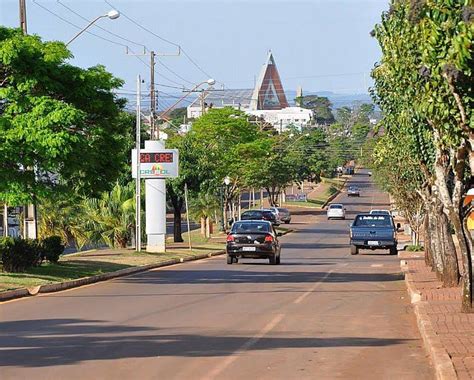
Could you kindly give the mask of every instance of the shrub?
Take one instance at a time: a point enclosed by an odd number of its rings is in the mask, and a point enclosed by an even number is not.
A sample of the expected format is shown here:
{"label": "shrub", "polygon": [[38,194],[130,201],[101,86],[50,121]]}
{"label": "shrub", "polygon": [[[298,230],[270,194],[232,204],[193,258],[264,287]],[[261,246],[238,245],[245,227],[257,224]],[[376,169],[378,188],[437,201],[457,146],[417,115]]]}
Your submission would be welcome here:
{"label": "shrub", "polygon": [[62,244],[62,240],[60,236],[51,236],[42,240],[41,244],[42,248],[42,259],[46,258],[49,262],[54,263],[58,262],[60,256],[64,251],[65,246]]}
{"label": "shrub", "polygon": [[0,246],[3,266],[3,270],[9,272],[22,272],[38,263],[40,259],[42,249],[40,244],[34,240],[16,238],[18,239],[4,239]]}
{"label": "shrub", "polygon": [[414,252],[419,252],[424,250],[424,247],[420,245],[408,245],[406,248],[407,251]]}

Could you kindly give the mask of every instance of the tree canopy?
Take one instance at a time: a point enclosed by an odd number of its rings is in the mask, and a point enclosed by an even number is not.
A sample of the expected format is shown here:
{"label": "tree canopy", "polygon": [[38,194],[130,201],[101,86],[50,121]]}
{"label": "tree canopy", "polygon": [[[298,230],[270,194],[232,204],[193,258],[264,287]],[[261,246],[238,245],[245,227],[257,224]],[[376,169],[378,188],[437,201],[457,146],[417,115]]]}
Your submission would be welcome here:
{"label": "tree canopy", "polygon": [[126,149],[129,138],[127,129],[129,125],[127,119],[120,117],[124,101],[114,95],[113,90],[121,86],[123,81],[113,76],[101,65],[85,69],[73,66],[67,62],[71,54],[62,42],[43,42],[38,36],[22,34],[20,30],[0,27],[0,139],[0,199],[12,204],[22,203],[60,191],[95,195],[109,188],[123,169],[126,162]]}

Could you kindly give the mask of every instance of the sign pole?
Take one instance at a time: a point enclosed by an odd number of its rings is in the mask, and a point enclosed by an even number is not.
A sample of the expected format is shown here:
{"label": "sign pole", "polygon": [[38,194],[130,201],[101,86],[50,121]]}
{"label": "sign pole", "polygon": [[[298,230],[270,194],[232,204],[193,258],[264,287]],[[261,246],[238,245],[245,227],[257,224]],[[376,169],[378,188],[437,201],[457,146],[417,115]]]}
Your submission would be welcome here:
{"label": "sign pole", "polygon": [[187,184],[186,182],[184,186],[185,194],[185,200],[186,212],[187,226],[188,238],[189,246],[189,250],[192,251],[191,233],[190,226],[189,214],[188,197],[188,191]]}
{"label": "sign pole", "polygon": [[136,178],[135,185],[136,183],[135,196],[136,220],[135,243],[135,248],[137,252],[141,252],[141,181],[140,160],[141,138],[141,106],[140,102],[141,94],[141,78],[139,74],[137,77],[137,98],[136,121]]}

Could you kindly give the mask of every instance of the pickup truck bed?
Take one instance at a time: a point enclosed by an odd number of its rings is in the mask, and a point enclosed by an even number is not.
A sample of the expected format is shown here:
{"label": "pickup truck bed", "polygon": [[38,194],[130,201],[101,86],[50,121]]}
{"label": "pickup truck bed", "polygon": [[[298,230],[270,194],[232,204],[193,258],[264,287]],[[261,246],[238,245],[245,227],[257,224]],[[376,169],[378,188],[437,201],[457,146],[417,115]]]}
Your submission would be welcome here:
{"label": "pickup truck bed", "polygon": [[359,253],[359,249],[389,249],[390,254],[395,255],[397,254],[397,250],[396,229],[392,218],[390,215],[380,214],[374,214],[364,213],[356,216],[350,227],[350,236],[351,254],[355,255]]}

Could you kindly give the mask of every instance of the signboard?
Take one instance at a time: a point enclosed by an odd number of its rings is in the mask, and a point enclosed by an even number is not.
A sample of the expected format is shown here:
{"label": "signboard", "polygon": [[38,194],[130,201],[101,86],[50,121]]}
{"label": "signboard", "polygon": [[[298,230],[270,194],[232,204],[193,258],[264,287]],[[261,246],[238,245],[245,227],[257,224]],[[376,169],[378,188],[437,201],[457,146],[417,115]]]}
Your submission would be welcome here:
{"label": "signboard", "polygon": [[[178,177],[179,157],[179,151],[176,149],[165,149],[158,151],[150,151],[146,149],[142,149],[140,152],[140,176],[145,179],[154,178],[174,178]],[[137,158],[136,149],[132,149],[132,177],[136,178],[137,172],[136,174],[137,166],[136,160]]]}
{"label": "signboard", "polygon": [[307,201],[307,197],[306,194],[286,194],[285,199],[287,200],[285,201],[300,202],[305,202]]}

